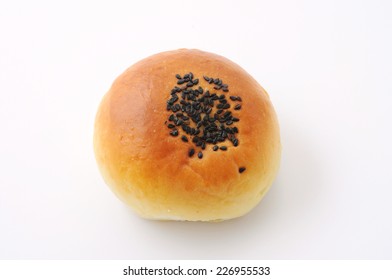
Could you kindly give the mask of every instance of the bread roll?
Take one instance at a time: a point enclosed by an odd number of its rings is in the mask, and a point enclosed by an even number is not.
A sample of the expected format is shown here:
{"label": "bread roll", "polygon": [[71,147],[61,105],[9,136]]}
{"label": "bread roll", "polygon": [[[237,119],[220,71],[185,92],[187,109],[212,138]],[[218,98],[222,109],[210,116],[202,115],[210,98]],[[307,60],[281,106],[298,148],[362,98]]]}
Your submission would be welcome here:
{"label": "bread roll", "polygon": [[269,97],[265,90],[241,67],[222,56],[194,49],[181,49],[157,54],[144,59],[130,67],[116,79],[110,89],[103,98],[96,115],[94,135],[94,147],[97,163],[105,181],[116,195],[144,218],[161,220],[218,221],[235,218],[243,215],[255,207],[270,187],[278,170],[281,150],[278,121]]}

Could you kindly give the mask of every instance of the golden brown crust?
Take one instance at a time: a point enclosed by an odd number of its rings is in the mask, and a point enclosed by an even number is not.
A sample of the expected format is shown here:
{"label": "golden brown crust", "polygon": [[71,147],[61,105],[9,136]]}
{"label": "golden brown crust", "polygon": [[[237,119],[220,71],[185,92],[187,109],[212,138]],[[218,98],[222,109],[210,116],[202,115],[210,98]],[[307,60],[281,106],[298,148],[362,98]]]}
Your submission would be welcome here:
{"label": "golden brown crust", "polygon": [[[280,154],[280,142],[277,118],[267,93],[252,77],[236,64],[221,56],[197,50],[181,49],[153,55],[135,64],[118,77],[102,101],[96,117],[94,139],[95,154],[100,169],[106,181],[115,193],[141,215],[147,218],[158,219],[191,220],[219,220],[232,218],[243,215],[255,206],[268,189],[273,180],[278,169]],[[227,140],[228,151],[213,152],[210,145],[203,152],[204,156],[201,160],[195,156],[189,157],[188,152],[193,143],[183,143],[179,137],[171,137],[165,124],[170,114],[166,109],[166,102],[170,96],[170,91],[176,84],[175,74],[185,74],[191,72],[200,80],[198,84],[214,93],[213,85],[207,84],[202,75],[219,78],[229,85],[229,92],[223,93],[228,97],[233,95],[242,97],[242,109],[234,112],[241,119],[236,125],[240,131],[237,135],[240,145],[235,147]],[[240,174],[239,167],[246,167],[246,171]]]}

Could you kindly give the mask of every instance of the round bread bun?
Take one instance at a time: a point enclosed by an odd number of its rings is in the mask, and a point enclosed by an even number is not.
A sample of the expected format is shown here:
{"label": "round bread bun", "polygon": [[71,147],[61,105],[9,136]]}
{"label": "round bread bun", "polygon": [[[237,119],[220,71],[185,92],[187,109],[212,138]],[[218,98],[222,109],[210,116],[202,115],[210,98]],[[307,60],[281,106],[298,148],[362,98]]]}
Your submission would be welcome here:
{"label": "round bread bun", "polygon": [[116,79],[110,89],[103,98],[96,115],[94,135],[94,147],[97,163],[105,181],[116,195],[144,218],[162,220],[210,221],[220,221],[242,216],[254,208],[266,193],[275,178],[279,165],[281,150],[278,121],[269,97],[265,90],[245,71],[241,67],[222,56],[194,49],[180,49],[157,54],[144,59],[130,67]]}

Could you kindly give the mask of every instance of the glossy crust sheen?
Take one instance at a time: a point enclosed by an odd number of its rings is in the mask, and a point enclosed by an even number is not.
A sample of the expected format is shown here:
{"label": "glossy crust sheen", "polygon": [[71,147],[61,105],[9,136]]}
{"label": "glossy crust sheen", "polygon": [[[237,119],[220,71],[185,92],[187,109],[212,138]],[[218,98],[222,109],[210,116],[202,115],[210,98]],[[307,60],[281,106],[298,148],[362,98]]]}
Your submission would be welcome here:
{"label": "glossy crust sheen", "polygon": [[[270,186],[278,170],[281,149],[278,122],[272,105],[266,92],[249,74],[236,64],[221,56],[197,50],[182,49],[153,55],[133,65],[117,78],[101,102],[96,118],[94,136],[94,146],[96,158],[101,172],[106,182],[118,197],[133,208],[143,217],[152,219],[173,220],[208,221],[223,220],[238,217],[248,212],[259,202]],[[176,84],[175,74],[183,75],[191,71],[199,81],[199,85],[213,92],[218,92],[203,79],[203,75],[222,79],[229,87],[229,92],[225,93],[228,99],[230,95],[239,95],[242,99],[242,110],[232,112],[241,119],[236,125],[238,129],[239,146],[235,147],[227,140],[228,150],[214,152],[210,144],[203,152],[204,156],[201,160],[195,155],[189,159],[188,152],[193,143],[183,143],[179,137],[171,137],[165,123],[170,113],[166,109],[166,102],[170,96],[170,91]],[[239,167],[246,167],[246,171],[240,174]]]}

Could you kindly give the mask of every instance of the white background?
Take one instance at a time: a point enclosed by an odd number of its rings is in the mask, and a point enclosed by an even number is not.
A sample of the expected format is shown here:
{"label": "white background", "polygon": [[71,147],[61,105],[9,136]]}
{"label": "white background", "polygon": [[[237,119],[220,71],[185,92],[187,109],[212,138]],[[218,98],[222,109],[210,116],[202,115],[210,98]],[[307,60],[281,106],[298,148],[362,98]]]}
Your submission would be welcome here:
{"label": "white background", "polygon": [[[32,1],[1,1],[0,9],[0,259],[310,259],[392,259],[392,54],[392,5],[390,1],[109,1],[66,1],[59,3]],[[280,120],[283,151],[281,166],[278,176],[270,191],[257,208],[245,217],[221,223],[157,222],[140,219],[113,195],[103,182],[97,169],[92,148],[92,133],[95,114],[98,104],[116,76],[135,62],[154,53],[183,47],[196,48],[221,54],[238,63],[257,79],[270,95]]]}

